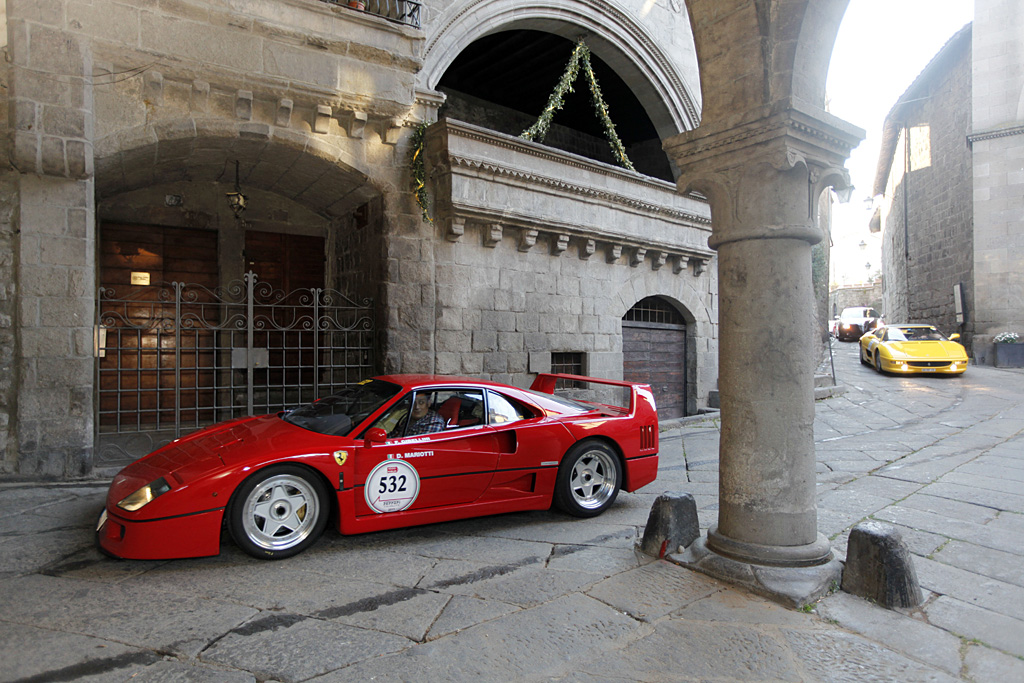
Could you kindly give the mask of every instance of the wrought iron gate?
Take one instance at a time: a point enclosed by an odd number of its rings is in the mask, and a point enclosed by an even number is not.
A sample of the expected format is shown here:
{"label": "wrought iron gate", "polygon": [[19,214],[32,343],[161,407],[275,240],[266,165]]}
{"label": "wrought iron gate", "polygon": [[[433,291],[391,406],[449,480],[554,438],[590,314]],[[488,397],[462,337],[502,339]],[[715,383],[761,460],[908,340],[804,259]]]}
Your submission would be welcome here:
{"label": "wrought iron gate", "polygon": [[336,290],[316,288],[282,292],[248,272],[242,280],[216,289],[178,282],[99,288],[95,339],[96,371],[96,468],[123,465],[194,429],[232,418],[273,412],[304,404],[373,375],[374,324],[373,305],[369,299],[356,302]]}

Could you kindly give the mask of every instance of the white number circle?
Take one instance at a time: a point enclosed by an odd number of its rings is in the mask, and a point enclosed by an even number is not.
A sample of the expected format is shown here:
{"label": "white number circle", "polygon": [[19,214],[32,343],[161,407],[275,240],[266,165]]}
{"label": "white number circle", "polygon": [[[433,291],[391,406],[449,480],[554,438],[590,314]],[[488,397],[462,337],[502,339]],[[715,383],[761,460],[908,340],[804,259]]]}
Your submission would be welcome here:
{"label": "white number circle", "polygon": [[395,512],[407,509],[415,500],[418,494],[420,483],[418,471],[405,460],[384,460],[372,469],[366,481],[364,492],[366,502],[370,508],[379,513]]}

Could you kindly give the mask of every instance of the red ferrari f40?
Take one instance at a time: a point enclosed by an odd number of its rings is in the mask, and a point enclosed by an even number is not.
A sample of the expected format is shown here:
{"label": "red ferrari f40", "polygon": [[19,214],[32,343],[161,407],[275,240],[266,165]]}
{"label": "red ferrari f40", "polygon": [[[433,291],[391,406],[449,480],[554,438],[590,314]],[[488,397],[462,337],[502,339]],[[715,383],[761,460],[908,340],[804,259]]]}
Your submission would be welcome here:
{"label": "red ferrari f40", "polygon": [[[124,468],[112,482],[97,528],[98,545],[108,554],[128,559],[163,559],[217,555],[224,528],[239,547],[256,558],[277,559],[293,556],[311,546],[333,518],[342,534],[353,534],[555,506],[575,517],[593,517],[612,505],[621,489],[633,491],[653,481],[657,476],[659,440],[655,401],[649,385],[569,375],[540,374],[529,390],[478,379],[423,375],[377,376],[298,409],[219,423],[173,441]],[[589,383],[597,392],[629,394],[623,405],[568,399],[554,394],[557,381]]]}

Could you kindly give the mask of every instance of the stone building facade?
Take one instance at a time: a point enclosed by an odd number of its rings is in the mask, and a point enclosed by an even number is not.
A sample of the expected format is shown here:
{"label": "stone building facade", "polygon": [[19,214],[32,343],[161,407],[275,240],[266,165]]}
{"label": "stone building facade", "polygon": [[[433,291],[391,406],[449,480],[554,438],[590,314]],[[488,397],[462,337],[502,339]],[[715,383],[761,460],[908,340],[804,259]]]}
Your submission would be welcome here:
{"label": "stone building facade", "polygon": [[[526,386],[535,372],[565,368],[611,378],[642,374],[662,361],[652,356],[636,367],[654,335],[669,334],[679,349],[671,387],[646,374],[676,415],[698,412],[717,383],[717,277],[708,204],[699,195],[681,194],[660,141],[698,126],[700,105],[696,55],[685,6],[610,0],[481,1],[367,2],[362,9],[320,0],[140,2],[8,0],[5,9],[5,169],[0,176],[0,367],[0,475],[65,478],[111,471],[160,442],[213,420],[253,411],[265,413],[382,371],[469,374]],[[474,43],[500,32],[539,32],[571,42],[584,33],[594,55],[625,81],[656,134],[629,147],[645,173],[624,170],[587,154],[589,141],[564,125],[562,148],[522,140],[499,127],[456,120],[472,101],[488,120],[507,120],[507,110],[465,92],[446,114],[444,75]],[[326,289],[318,304],[341,311],[315,334],[280,323],[279,314],[299,316],[280,294]],[[422,218],[409,165],[417,126],[440,119],[424,136],[429,223]],[[233,328],[249,294],[272,323],[248,332]],[[246,197],[244,211],[226,200],[235,193]]]}
{"label": "stone building facade", "polygon": [[[953,37],[890,112],[874,190],[886,196],[878,228],[884,227],[885,306],[888,319],[935,323],[947,333],[960,331],[976,362],[992,363],[992,337],[1005,330],[1024,334],[1024,280],[1019,276],[1024,265],[1024,173],[1021,162],[1024,143],[1024,9],[1011,0],[977,0],[974,23]],[[961,298],[958,317],[957,286]]]}
{"label": "stone building facade", "polygon": [[969,25],[954,36],[908,89],[888,115],[883,132],[883,147],[874,192],[883,195],[879,226],[884,225],[883,244],[884,302],[882,306],[888,322],[926,322],[934,324],[947,334],[965,332],[957,318],[954,286],[967,290],[974,271],[971,174],[971,153],[964,139],[971,126],[971,30]]}

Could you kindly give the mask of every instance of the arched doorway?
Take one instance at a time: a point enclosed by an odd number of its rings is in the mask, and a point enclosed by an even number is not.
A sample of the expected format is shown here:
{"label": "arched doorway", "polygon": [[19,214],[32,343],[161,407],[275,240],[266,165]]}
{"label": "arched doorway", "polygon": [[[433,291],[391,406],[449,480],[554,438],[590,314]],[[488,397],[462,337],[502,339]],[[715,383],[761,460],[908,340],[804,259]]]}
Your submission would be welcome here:
{"label": "arched doorway", "polygon": [[[271,142],[255,150],[242,145],[200,158],[188,147],[148,148],[164,172],[126,177],[98,176],[97,231],[98,246],[95,350],[96,468],[118,467],[185,433],[222,420],[286,409],[320,398],[374,374],[377,338],[375,333],[380,282],[378,262],[381,204],[365,176],[328,160],[295,151],[285,143]],[[292,172],[319,179],[301,193],[288,183]],[[246,209],[236,212],[226,197],[232,190],[246,195]],[[266,168],[274,159],[287,169],[273,173]],[[177,176],[165,171],[173,166],[181,170]],[[204,137],[195,146],[214,144]],[[347,202],[333,195],[344,190]]]}
{"label": "arched doorway", "polygon": [[686,360],[687,328],[685,319],[679,311],[662,297],[653,296],[645,298],[630,308],[622,318],[623,380],[650,383],[654,392],[660,420],[687,416],[687,365]]}

